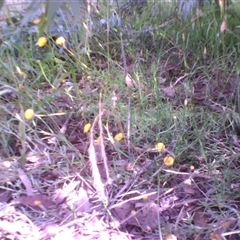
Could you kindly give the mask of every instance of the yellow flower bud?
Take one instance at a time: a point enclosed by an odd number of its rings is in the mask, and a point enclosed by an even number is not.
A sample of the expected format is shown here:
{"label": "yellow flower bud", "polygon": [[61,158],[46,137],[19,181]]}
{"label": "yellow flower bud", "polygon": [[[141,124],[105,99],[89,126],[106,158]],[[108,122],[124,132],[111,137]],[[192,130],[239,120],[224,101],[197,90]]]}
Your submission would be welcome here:
{"label": "yellow flower bud", "polygon": [[118,142],[121,141],[124,137],[125,136],[121,133],[117,133],[119,134],[116,134],[114,138],[116,142],[117,140]]}
{"label": "yellow flower bud", "polygon": [[168,155],[170,156],[166,156],[163,161],[165,162],[163,163],[167,166],[172,166],[174,163],[175,160],[172,156]]}
{"label": "yellow flower bud", "polygon": [[31,109],[27,109],[24,114],[25,119],[30,120],[33,118],[35,114],[33,110]]}
{"label": "yellow flower bud", "polygon": [[40,37],[37,42],[36,45],[40,47],[44,47],[47,43],[47,38],[45,37]]}
{"label": "yellow flower bud", "polygon": [[159,152],[161,152],[165,150],[165,147],[164,143],[160,142],[155,145],[155,149]]}
{"label": "yellow flower bud", "polygon": [[84,133],[85,133],[89,132],[91,128],[91,124],[90,123],[86,123],[88,124],[85,124],[84,129]]}
{"label": "yellow flower bud", "polygon": [[55,42],[56,42],[56,44],[60,46],[64,46],[66,41],[64,37],[61,36],[57,38]]}

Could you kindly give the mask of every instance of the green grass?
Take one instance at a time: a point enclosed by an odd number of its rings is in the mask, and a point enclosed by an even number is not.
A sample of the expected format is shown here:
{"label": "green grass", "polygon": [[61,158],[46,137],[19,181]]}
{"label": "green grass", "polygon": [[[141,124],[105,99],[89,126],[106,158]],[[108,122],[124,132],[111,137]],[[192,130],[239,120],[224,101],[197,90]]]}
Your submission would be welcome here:
{"label": "green grass", "polygon": [[[140,13],[136,9],[133,14],[125,16],[121,27],[102,26],[102,30],[94,27],[90,37],[81,42],[76,39],[83,39],[82,32],[72,32],[69,41],[69,48],[72,54],[60,53],[56,45],[52,43],[42,49],[35,46],[36,36],[32,35],[13,46],[7,38],[2,46],[0,64],[0,143],[1,163],[8,161],[12,164],[22,161],[35,190],[45,195],[53,196],[57,190],[75,179],[85,179],[82,183],[89,191],[89,199],[96,198],[97,189],[91,188],[93,184],[88,152],[89,142],[89,133],[82,132],[86,123],[92,123],[99,113],[99,101],[101,101],[102,114],[103,139],[111,176],[115,184],[108,193],[108,205],[99,209],[99,215],[108,216],[111,206],[126,201],[132,206],[123,205],[123,209],[138,211],[142,206],[149,215],[148,201],[159,207],[150,211],[161,213],[156,225],[147,231],[144,215],[136,215],[141,228],[130,218],[125,226],[126,231],[133,225],[135,237],[140,233],[164,239],[171,233],[179,239],[209,239],[213,234],[239,236],[238,232],[234,234],[239,216],[239,143],[235,125],[239,122],[238,101],[238,64],[239,46],[238,19],[236,14],[228,14],[230,30],[220,33],[221,21],[214,9],[203,9],[204,16],[184,22],[171,4],[148,4]],[[14,199],[27,192],[15,178],[11,183],[1,176],[2,189],[11,189]],[[124,73],[126,69],[135,82],[133,89],[126,87]],[[173,166],[165,167],[162,158],[171,153],[175,159]],[[24,120],[24,111],[29,108],[34,109],[36,116],[31,120]],[[157,142],[163,142],[169,152],[159,153],[153,148]],[[129,180],[133,182],[122,193],[121,197],[113,201],[115,196]],[[123,131],[125,138],[119,142],[114,141],[114,135]],[[59,132],[70,114],[70,121],[65,132]],[[123,63],[121,45],[123,43],[128,70]],[[100,136],[99,125],[94,128],[94,140]],[[35,220],[28,212],[28,216],[37,226],[42,226],[41,220]],[[103,156],[96,142],[96,154],[101,161]],[[30,162],[27,156],[31,152],[38,160]],[[156,192],[153,196],[144,200],[139,196]],[[138,172],[152,160],[151,165],[138,176]],[[100,15],[104,16],[113,9],[103,9]],[[124,228],[114,226],[115,231],[124,231]],[[92,202],[92,210],[100,203]],[[201,216],[197,215],[197,208],[201,212]],[[79,214],[80,223],[84,222]],[[103,165],[99,165],[101,173]],[[156,220],[156,214],[151,218]],[[139,198],[133,201],[134,196]]]}

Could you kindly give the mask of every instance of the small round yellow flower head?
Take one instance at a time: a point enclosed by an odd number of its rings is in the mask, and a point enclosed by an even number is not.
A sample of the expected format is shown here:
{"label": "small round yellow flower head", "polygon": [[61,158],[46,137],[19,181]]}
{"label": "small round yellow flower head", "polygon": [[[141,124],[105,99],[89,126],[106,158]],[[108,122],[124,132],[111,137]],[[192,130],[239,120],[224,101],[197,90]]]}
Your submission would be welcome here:
{"label": "small round yellow flower head", "polygon": [[155,149],[159,152],[161,152],[165,150],[165,147],[164,143],[160,142],[155,145]]}
{"label": "small round yellow flower head", "polygon": [[174,164],[174,160],[176,160],[171,156],[166,156],[163,161],[165,162],[163,163],[167,166],[172,166]]}
{"label": "small round yellow flower head", "polygon": [[37,42],[36,45],[40,47],[44,47],[47,43],[47,38],[45,37],[40,37]]}
{"label": "small round yellow flower head", "polygon": [[118,142],[121,141],[124,137],[125,136],[121,133],[117,133],[119,134],[116,134],[114,138],[116,142],[117,140]]}
{"label": "small round yellow flower head", "polygon": [[84,129],[84,133],[85,133],[89,132],[91,128],[91,124],[90,123],[86,123],[88,124],[85,124]]}
{"label": "small round yellow flower head", "polygon": [[57,38],[55,42],[56,42],[56,44],[60,46],[64,46],[66,41],[64,37],[61,36]]}
{"label": "small round yellow flower head", "polygon": [[33,110],[31,109],[27,109],[24,114],[25,119],[30,120],[35,116],[33,115],[35,115]]}
{"label": "small round yellow flower head", "polygon": [[191,172],[192,171],[196,168],[192,165],[190,167]]}
{"label": "small round yellow flower head", "polygon": [[166,240],[177,240],[177,237],[176,236],[172,234],[168,234],[166,237]]}
{"label": "small round yellow flower head", "polygon": [[131,213],[132,216],[135,216],[137,214],[135,210],[132,210]]}

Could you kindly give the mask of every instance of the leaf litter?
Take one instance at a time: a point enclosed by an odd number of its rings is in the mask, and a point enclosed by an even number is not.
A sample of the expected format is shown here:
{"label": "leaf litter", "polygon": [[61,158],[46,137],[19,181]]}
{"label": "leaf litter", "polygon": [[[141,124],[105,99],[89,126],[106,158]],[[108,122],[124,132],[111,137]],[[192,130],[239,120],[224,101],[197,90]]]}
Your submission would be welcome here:
{"label": "leaf litter", "polygon": [[[160,152],[159,149],[149,149],[150,153],[155,154],[156,158],[150,161],[141,167],[139,166],[130,178],[124,181],[119,185],[115,185],[115,182],[109,185],[110,189],[107,192],[104,183],[106,180],[106,175],[100,173],[101,183],[96,178],[97,184],[93,185],[89,179],[88,172],[84,175],[80,176],[73,167],[70,171],[67,181],[58,183],[50,177],[43,189],[52,194],[48,195],[35,193],[37,189],[31,184],[37,181],[43,173],[38,169],[38,179],[35,172],[31,169],[23,172],[18,170],[17,176],[25,187],[25,196],[16,197],[10,201],[6,190],[6,195],[5,200],[13,205],[14,211],[21,211],[22,207],[27,207],[23,213],[32,210],[26,215],[34,220],[35,230],[42,236],[38,238],[47,239],[51,236],[57,239],[61,236],[67,236],[71,239],[77,237],[89,236],[89,239],[105,237],[108,239],[133,239],[140,231],[153,234],[152,239],[155,238],[153,233],[159,226],[159,222],[164,225],[172,224],[173,229],[178,229],[176,224],[180,224],[189,214],[193,216],[193,223],[203,231],[209,228],[209,222],[212,216],[208,214],[204,214],[202,209],[198,207],[201,201],[204,201],[205,185],[213,179],[207,175],[196,172],[166,168],[163,164],[157,170],[153,166],[159,162],[163,163],[164,157],[167,157],[169,152],[174,152],[174,147],[169,149],[170,144],[165,145],[161,143],[157,146],[162,148]],[[146,180],[144,176],[150,169],[153,177],[164,172],[176,177],[162,184],[162,188],[153,190],[143,187]],[[93,138],[93,131],[96,130],[96,122],[100,120],[96,117],[96,121],[92,124],[90,140],[93,144],[89,151],[95,151],[95,144]],[[103,197],[108,197],[110,204],[108,207],[111,212],[105,212],[103,208],[105,201]],[[224,233],[224,229],[220,225],[216,225],[216,229],[221,229],[211,235],[215,237]],[[95,164],[96,171],[99,171],[99,163],[96,156],[92,158],[92,152],[89,156]],[[20,234],[24,237],[24,232],[16,232],[10,231],[7,226],[3,230],[16,235]],[[142,184],[143,189],[137,191],[132,187],[138,183]],[[57,179],[63,175],[64,168],[57,170]],[[43,213],[49,220],[48,225],[40,218]],[[109,169],[109,175],[114,179],[112,169]],[[55,163],[63,163],[60,156]],[[126,167],[122,167],[126,169],[127,162],[119,163]],[[89,231],[89,229],[95,229],[95,233]],[[171,142],[176,142],[174,135]],[[170,238],[168,233],[166,233],[166,239]],[[73,230],[80,227],[81,231]],[[66,129],[62,134],[68,134]],[[127,231],[121,231],[118,229],[127,229]],[[95,209],[95,214],[90,213]],[[216,178],[221,177],[217,173]],[[14,198],[10,193],[10,199]],[[102,172],[106,172],[105,167]],[[102,216],[106,218],[104,222]],[[108,230],[111,227],[112,232]]]}

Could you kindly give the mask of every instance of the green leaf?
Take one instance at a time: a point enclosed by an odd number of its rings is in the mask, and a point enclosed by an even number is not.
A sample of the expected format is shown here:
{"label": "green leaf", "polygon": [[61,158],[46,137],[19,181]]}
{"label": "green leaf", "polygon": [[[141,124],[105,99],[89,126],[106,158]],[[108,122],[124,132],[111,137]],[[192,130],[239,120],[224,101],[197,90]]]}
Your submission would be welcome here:
{"label": "green leaf", "polygon": [[64,1],[63,0],[59,0],[55,1],[47,0],[46,5],[46,11],[45,11],[47,22],[47,26],[48,28],[51,24],[55,14],[58,9],[60,8]]}
{"label": "green leaf", "polygon": [[31,4],[29,6],[26,11],[22,20],[21,21],[21,27],[26,25],[29,21],[29,20],[34,18],[37,10],[38,10],[42,2],[42,0],[32,0]]}
{"label": "green leaf", "polygon": [[[45,4],[45,13],[43,18],[39,26],[39,32],[42,33],[47,25],[48,28],[51,24],[53,20],[54,16],[56,12],[61,6],[63,4],[64,0],[58,0],[54,1],[50,0],[47,0]],[[39,9],[41,5],[44,1],[42,0],[32,0],[32,1],[25,13],[23,18],[21,22],[21,26],[23,26],[27,24],[28,22],[34,18],[36,13]]]}
{"label": "green leaf", "polygon": [[80,9],[86,8],[85,7],[85,5],[83,0],[77,0],[75,1],[70,1],[67,3],[70,7],[72,11],[74,20],[74,24],[78,23],[77,22],[77,19],[78,21],[80,16],[81,18],[80,13]]}
{"label": "green leaf", "polygon": [[1,10],[4,4],[4,0],[0,0],[0,10]]}

